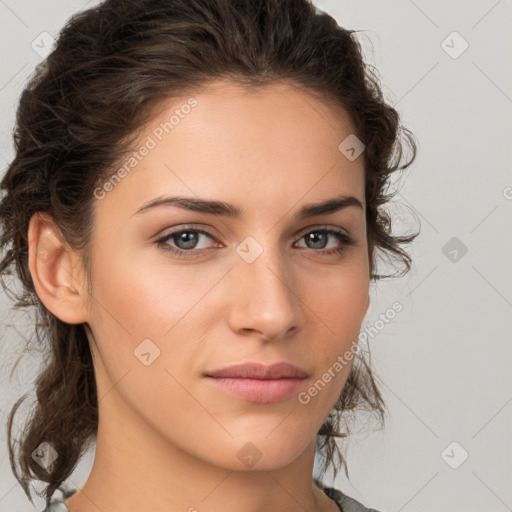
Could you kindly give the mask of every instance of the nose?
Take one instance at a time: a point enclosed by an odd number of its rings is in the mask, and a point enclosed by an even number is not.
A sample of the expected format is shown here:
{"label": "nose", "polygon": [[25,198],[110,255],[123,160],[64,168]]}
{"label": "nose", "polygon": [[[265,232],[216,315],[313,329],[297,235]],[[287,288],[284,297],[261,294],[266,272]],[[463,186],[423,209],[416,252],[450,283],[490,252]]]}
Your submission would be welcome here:
{"label": "nose", "polygon": [[272,249],[265,247],[263,251],[251,264],[240,257],[236,256],[234,267],[230,274],[230,280],[232,293],[231,308],[229,319],[231,329],[235,332],[246,335],[251,333],[267,341],[284,338],[299,329],[305,317],[303,309],[304,304],[299,295],[299,285],[291,267],[287,265],[278,249]]}

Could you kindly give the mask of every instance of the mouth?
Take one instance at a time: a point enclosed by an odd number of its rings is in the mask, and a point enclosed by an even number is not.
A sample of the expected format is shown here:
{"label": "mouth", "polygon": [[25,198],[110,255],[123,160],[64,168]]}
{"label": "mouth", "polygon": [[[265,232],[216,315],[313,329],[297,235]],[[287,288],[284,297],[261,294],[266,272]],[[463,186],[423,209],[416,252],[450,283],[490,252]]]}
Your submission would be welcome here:
{"label": "mouth", "polygon": [[299,392],[305,380],[304,378],[261,379],[221,377],[207,377],[205,378],[218,388],[227,393],[244,399],[248,401],[263,403],[271,403],[280,402]]}
{"label": "mouth", "polygon": [[217,388],[231,395],[239,397],[249,401],[260,403],[273,403],[280,402],[299,392],[309,374],[298,367],[285,362],[281,362],[270,365],[265,365],[258,363],[248,363],[235,365],[205,374],[205,378]]}

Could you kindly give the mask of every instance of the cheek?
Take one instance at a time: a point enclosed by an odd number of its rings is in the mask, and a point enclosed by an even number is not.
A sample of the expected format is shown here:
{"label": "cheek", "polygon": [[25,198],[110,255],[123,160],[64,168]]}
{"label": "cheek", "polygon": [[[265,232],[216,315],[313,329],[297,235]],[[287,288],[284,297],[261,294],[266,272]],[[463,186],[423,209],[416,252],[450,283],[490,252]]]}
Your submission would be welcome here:
{"label": "cheek", "polygon": [[99,363],[98,381],[107,397],[113,385],[126,403],[144,417],[161,423],[160,427],[172,424],[177,408],[187,417],[187,411],[198,416],[201,410],[184,387],[204,338],[196,316],[197,305],[211,286],[208,282],[204,283],[192,272],[175,269],[171,272],[169,265],[163,268],[140,261],[117,257],[96,265],[97,270],[94,276],[94,310],[91,325],[97,341],[101,355]]}
{"label": "cheek", "polygon": [[200,271],[167,262],[164,258],[151,258],[152,250],[138,251],[132,249],[124,252],[132,257],[119,254],[97,265],[95,276],[95,294],[102,299],[106,312],[111,314],[122,328],[131,333],[162,337],[190,310],[197,304],[208,289],[209,283],[212,279],[202,279]]}
{"label": "cheek", "polygon": [[[196,268],[173,265],[164,258],[150,261],[132,251],[132,258],[124,257],[129,251],[120,251],[108,259],[105,254],[97,254],[94,269],[94,296],[91,326],[99,344],[105,364],[112,380],[117,380],[129,370],[139,368],[141,355],[154,361],[151,366],[166,368],[173,372],[182,372],[187,368],[191,368],[205,338],[207,315],[214,315],[215,304],[210,303],[209,293],[224,272],[214,272],[212,267]],[[149,374],[152,379],[154,371]]]}
{"label": "cheek", "polygon": [[313,388],[307,397],[327,414],[336,401],[344,386],[352,365],[362,324],[368,308],[369,281],[368,266],[363,258],[355,257],[344,264],[340,264],[336,272],[330,271],[328,278],[316,279],[312,278],[303,283],[303,295],[306,306],[305,311],[312,326],[312,340],[305,348],[316,361],[316,377],[319,381],[312,382]]}
{"label": "cheek", "polygon": [[328,286],[318,287],[309,298],[312,308],[311,319],[317,317],[316,322],[318,329],[316,338],[321,341],[322,350],[317,352],[316,357],[318,361],[317,377],[322,381],[317,387],[324,395],[327,414],[336,401],[346,382],[351,368],[358,343],[361,326],[367,311],[369,286],[369,280],[364,267],[360,271],[352,270],[342,273],[330,280]]}
{"label": "cheek", "polygon": [[332,272],[328,280],[320,280],[316,285],[310,284],[307,294],[308,305],[311,304],[312,314],[316,314],[319,322],[323,322],[332,336],[340,342],[357,334],[368,308],[369,278],[366,265],[362,264],[358,267],[354,266],[340,267],[339,272]]}

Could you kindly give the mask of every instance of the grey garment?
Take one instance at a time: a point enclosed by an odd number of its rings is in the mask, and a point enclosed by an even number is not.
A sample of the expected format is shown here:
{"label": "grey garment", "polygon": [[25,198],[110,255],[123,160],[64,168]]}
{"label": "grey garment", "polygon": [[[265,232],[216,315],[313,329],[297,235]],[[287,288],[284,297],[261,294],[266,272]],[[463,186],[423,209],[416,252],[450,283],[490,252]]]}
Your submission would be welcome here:
{"label": "grey garment", "polygon": [[44,510],[43,512],[70,512],[63,500],[57,500],[50,502]]}
{"label": "grey garment", "polygon": [[341,511],[342,512],[380,512],[377,510],[372,508],[368,508],[358,501],[344,494],[340,491],[334,488],[324,487],[323,490],[325,494],[326,494],[337,503]]}
{"label": "grey garment", "polygon": [[[335,488],[325,487],[315,480],[316,485],[323,490],[325,494],[336,502],[341,512],[380,512],[375,509],[370,509],[366,507],[359,502],[352,498],[351,498]],[[61,499],[50,501],[42,512],[70,512],[64,501],[76,491],[76,488],[74,490],[63,492],[63,498]]]}
{"label": "grey garment", "polygon": [[42,512],[70,512],[64,501],[77,491],[77,489],[71,489],[69,490],[62,490],[62,498],[53,500],[48,503]]}

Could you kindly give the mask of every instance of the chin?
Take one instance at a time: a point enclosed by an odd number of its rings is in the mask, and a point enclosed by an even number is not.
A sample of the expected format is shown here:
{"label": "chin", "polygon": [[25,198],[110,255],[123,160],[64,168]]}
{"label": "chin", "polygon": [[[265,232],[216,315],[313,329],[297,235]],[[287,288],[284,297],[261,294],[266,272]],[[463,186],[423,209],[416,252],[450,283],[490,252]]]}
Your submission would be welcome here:
{"label": "chin", "polygon": [[[280,427],[275,430],[275,425],[266,432],[253,435],[246,435],[242,438],[236,437],[229,444],[234,447],[234,454],[228,447],[222,457],[226,464],[221,464],[232,471],[271,471],[280,469],[286,467],[294,461],[303,453],[305,449],[313,441],[301,439],[300,440],[294,439],[288,434],[283,439],[283,433],[278,431]],[[274,433],[269,433],[274,429]]]}

